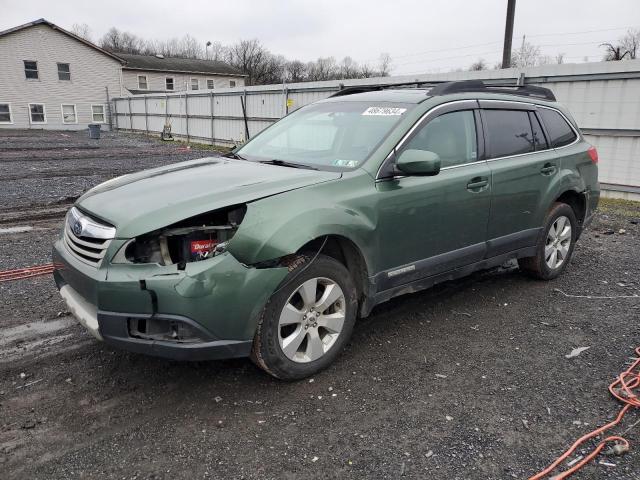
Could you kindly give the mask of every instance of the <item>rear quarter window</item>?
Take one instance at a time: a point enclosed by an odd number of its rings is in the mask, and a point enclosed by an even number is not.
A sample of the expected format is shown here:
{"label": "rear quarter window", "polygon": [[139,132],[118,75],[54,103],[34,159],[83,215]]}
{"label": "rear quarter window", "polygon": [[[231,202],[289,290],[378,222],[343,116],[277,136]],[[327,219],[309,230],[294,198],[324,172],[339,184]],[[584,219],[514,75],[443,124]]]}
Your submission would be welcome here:
{"label": "rear quarter window", "polygon": [[557,148],[570,144],[577,138],[574,131],[561,114],[554,110],[546,108],[539,108],[538,111],[546,128],[549,138],[552,147]]}

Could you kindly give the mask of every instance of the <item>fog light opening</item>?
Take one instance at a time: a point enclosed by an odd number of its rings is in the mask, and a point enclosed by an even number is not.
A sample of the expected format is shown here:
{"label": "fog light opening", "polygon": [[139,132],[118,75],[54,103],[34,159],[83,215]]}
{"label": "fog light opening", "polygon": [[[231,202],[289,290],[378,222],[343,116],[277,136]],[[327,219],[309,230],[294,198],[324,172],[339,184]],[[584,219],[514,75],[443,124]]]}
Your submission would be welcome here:
{"label": "fog light opening", "polygon": [[162,341],[166,341],[178,343],[196,343],[207,341],[202,336],[199,330],[184,322],[178,320],[168,319],[138,318],[128,318],[128,332],[131,337],[145,340]]}

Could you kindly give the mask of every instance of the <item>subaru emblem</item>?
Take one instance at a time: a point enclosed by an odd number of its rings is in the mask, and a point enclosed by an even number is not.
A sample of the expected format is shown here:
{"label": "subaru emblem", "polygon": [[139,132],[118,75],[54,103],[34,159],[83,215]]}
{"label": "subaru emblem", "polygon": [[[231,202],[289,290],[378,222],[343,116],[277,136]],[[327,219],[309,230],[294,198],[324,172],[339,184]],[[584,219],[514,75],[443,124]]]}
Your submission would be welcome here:
{"label": "subaru emblem", "polygon": [[82,225],[80,221],[76,221],[73,225],[72,229],[74,234],[79,237],[82,233],[83,229]]}

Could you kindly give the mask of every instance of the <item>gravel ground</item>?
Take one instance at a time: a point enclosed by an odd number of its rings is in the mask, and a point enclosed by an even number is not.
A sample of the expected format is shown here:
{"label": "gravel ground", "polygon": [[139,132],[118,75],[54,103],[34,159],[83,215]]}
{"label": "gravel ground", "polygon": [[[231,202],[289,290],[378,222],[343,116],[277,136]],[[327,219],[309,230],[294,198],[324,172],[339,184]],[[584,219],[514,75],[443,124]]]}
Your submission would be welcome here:
{"label": "gravel ground", "polygon": [[132,172],[211,154],[196,150],[188,150],[177,143],[163,143],[154,138],[102,131],[102,138],[98,141],[89,139],[86,131],[72,132],[6,130],[0,130],[0,189],[2,201],[0,205],[0,222],[5,214],[13,214],[18,208],[24,212],[69,203],[88,189],[110,178]]}
{"label": "gravel ground", "polygon": [[[387,478],[482,479],[526,478],[547,465],[578,437],[616,416],[620,406],[607,393],[607,385],[622,371],[640,342],[640,298],[620,298],[640,293],[640,203],[604,201],[596,221],[580,240],[569,268],[561,278],[550,282],[533,281],[507,266],[392,300],[358,322],[346,351],[332,367],[310,380],[287,384],[270,378],[246,360],[191,363],[178,363],[112,350],[95,341],[65,313],[50,277],[43,277],[0,284],[0,478],[108,478],[187,479],[198,478]],[[33,231],[0,235],[0,270],[46,262],[61,219],[52,217],[28,222]],[[0,188],[3,205],[46,209],[51,198],[76,196],[94,180],[71,175],[62,177],[69,185],[49,194],[61,177],[29,178],[13,189]],[[154,155],[111,158],[102,164],[93,156],[101,180],[123,172],[196,156],[149,140],[109,135],[104,144],[154,150]],[[606,459],[617,466],[587,466],[576,479],[640,479],[640,424],[626,435],[633,448],[628,455]],[[85,161],[59,159],[69,173]],[[640,419],[637,412],[629,413],[620,432]],[[565,358],[575,347],[591,347],[572,359]],[[30,180],[41,187],[21,197]],[[25,224],[20,219],[0,225],[0,229]],[[590,300],[561,294],[611,297]]]}

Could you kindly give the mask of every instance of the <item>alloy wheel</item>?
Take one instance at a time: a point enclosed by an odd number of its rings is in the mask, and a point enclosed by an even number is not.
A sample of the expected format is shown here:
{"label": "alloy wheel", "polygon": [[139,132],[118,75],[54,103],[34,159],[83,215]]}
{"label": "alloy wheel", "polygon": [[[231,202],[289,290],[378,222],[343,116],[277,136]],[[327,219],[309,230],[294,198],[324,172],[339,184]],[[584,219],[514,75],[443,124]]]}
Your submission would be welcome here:
{"label": "alloy wheel", "polygon": [[286,302],[279,317],[279,345],[286,357],[295,362],[304,363],[315,361],[324,355],[335,343],[343,329],[345,318],[345,296],[339,285],[332,280],[322,277],[308,279],[296,289]]}
{"label": "alloy wheel", "polygon": [[559,216],[554,222],[548,232],[544,252],[546,265],[551,269],[559,268],[563,264],[567,258],[571,244],[572,238],[572,230],[570,220],[565,216]]}

